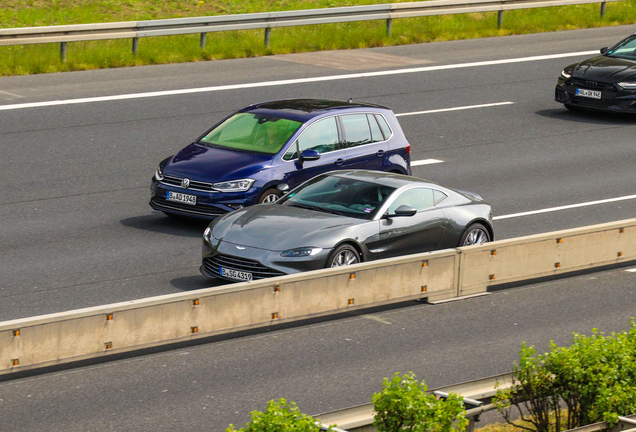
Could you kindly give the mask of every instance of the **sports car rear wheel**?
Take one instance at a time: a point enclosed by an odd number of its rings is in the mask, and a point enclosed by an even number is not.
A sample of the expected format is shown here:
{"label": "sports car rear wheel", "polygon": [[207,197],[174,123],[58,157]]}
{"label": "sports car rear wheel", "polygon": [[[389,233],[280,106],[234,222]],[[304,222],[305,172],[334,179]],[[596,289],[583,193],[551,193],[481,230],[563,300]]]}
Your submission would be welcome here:
{"label": "sports car rear wheel", "polygon": [[490,241],[490,236],[488,231],[486,227],[480,223],[476,223],[469,226],[464,233],[461,238],[458,247],[468,246],[486,243]]}
{"label": "sports car rear wheel", "polygon": [[346,244],[340,246],[333,251],[328,258],[326,267],[335,267],[352,265],[360,262],[360,257],[357,251],[351,246]]}

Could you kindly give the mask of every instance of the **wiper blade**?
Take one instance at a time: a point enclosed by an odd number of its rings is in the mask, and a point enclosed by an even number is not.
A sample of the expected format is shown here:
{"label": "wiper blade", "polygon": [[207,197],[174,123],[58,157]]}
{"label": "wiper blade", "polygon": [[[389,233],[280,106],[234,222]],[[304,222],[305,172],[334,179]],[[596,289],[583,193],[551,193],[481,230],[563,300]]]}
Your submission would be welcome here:
{"label": "wiper blade", "polygon": [[310,210],[327,213],[339,215],[345,214],[339,211],[327,208],[309,205],[307,204],[295,202],[291,202],[290,205]]}

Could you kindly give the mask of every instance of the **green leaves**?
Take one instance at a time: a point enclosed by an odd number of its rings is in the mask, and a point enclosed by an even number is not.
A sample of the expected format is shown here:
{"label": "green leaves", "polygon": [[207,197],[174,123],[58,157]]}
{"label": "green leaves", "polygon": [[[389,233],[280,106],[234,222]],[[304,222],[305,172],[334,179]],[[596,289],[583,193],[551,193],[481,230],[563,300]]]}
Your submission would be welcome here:
{"label": "green leaves", "polygon": [[416,432],[463,432],[468,424],[465,414],[462,397],[451,393],[447,400],[438,400],[432,395],[427,394],[427,387],[424,381],[418,383],[413,373],[409,372],[402,376],[398,373],[394,374],[392,378],[384,378],[382,391],[373,395],[372,400],[375,410],[375,417],[374,424],[379,432],[411,431]]}
{"label": "green leaves", "polygon": [[[232,424],[226,430],[226,432],[316,432],[320,430],[320,427],[316,425],[316,421],[310,416],[300,413],[297,405],[293,402],[288,403],[286,400],[282,398],[276,401],[270,401],[265,412],[253,411],[251,414],[252,421],[243,428],[236,430]],[[330,426],[329,430],[332,430]]]}

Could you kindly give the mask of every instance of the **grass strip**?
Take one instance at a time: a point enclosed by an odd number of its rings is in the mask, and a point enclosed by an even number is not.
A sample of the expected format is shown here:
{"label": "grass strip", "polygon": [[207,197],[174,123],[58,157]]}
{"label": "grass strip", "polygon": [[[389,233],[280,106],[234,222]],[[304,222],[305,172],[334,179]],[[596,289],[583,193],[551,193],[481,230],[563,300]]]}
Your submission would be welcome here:
{"label": "grass strip", "polygon": [[[264,47],[264,30],[233,31],[208,33],[205,50],[199,47],[199,34],[192,35],[140,38],[137,57],[132,54],[132,41],[127,39],[67,43],[67,62],[60,61],[60,44],[49,44],[0,47],[0,75],[20,75],[119,67],[227,59],[315,51],[377,47],[487,37],[631,24],[636,23],[636,0],[607,3],[605,18],[600,16],[600,4],[592,4],[505,11],[503,21],[503,29],[497,29],[497,12],[394,19],[391,36],[386,35],[385,20],[272,29],[270,48]],[[306,0],[271,2],[259,0],[189,1],[126,0],[0,0],[0,27],[7,28],[142,20],[291,10],[388,3],[380,0]]]}

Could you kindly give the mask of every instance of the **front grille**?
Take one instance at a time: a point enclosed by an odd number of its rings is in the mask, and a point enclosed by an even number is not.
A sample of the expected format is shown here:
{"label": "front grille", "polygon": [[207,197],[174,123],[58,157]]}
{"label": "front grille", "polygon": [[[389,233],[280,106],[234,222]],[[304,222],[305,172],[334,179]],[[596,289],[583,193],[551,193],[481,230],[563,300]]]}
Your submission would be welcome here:
{"label": "front grille", "polygon": [[182,185],[183,178],[176,177],[174,176],[164,175],[163,180],[161,180],[161,183],[171,186],[180,188],[200,191],[211,192],[217,192],[213,188],[213,184],[211,183],[189,180],[189,187],[185,188]]}
{"label": "front grille", "polygon": [[[594,81],[573,79],[571,82],[567,83],[567,89],[568,95],[574,105],[593,108],[607,108],[614,104],[614,100],[619,90],[613,84]],[[602,92],[602,98],[598,99],[576,96],[575,93],[577,88],[600,91]]]}
{"label": "front grille", "polygon": [[286,275],[284,273],[270,268],[263,265],[257,261],[229,255],[223,254],[217,254],[212,257],[203,259],[203,266],[208,272],[215,275],[219,275],[219,267],[242,271],[251,273],[254,280],[267,278]]}
{"label": "front grille", "polygon": [[202,205],[191,205],[167,200],[161,196],[156,196],[151,199],[151,206],[155,209],[161,211],[175,211],[189,214],[195,216],[200,216],[208,218],[215,218],[228,212],[224,209],[212,206]]}

